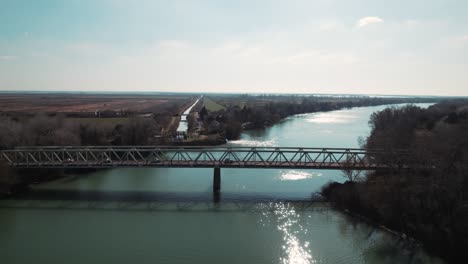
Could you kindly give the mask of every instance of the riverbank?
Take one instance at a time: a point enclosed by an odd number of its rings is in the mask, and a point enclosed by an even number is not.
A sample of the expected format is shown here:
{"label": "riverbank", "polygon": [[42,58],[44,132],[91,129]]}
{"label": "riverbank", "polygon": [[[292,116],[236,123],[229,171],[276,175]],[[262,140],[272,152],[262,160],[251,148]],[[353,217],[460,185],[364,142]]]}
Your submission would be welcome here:
{"label": "riverbank", "polygon": [[356,107],[385,105],[409,103],[435,102],[441,99],[435,98],[381,98],[359,97],[316,97],[298,96],[294,97],[276,96],[268,96],[266,97],[258,96],[245,98],[241,97],[244,101],[240,102],[238,97],[227,98],[225,97],[220,98],[224,104],[217,104],[217,108],[212,106],[216,102],[216,98],[208,97],[204,98],[203,106],[198,113],[199,121],[192,123],[198,126],[201,122],[201,130],[200,135],[212,135],[217,134],[227,140],[238,140],[243,131],[260,129],[264,129],[280,122],[286,118],[299,114],[328,112]]}
{"label": "riverbank", "polygon": [[[467,173],[468,155],[468,141],[465,135],[468,124],[467,101],[457,100],[437,104],[425,109],[412,106],[408,106],[397,109],[386,109],[372,114],[369,123],[372,129],[363,146],[370,149],[384,149],[390,153],[398,148],[408,150],[408,157],[399,162],[423,164],[420,168],[409,170],[385,170],[372,172],[355,182],[331,183],[322,189],[322,195],[335,206],[363,216],[399,232],[417,239],[429,250],[453,263],[459,263],[459,260],[468,258],[468,189]],[[383,156],[374,158],[383,162],[392,162],[390,157]]]}
{"label": "riverbank", "polygon": [[16,170],[10,169],[6,170],[2,169],[0,172],[0,199],[12,196],[19,193],[28,191],[30,185],[43,183],[55,180],[61,178],[65,176],[63,170],[33,169],[35,170]]}
{"label": "riverbank", "polygon": [[[430,225],[423,226],[407,225],[402,225],[401,221],[390,218],[386,218],[379,214],[379,209],[371,207],[366,201],[362,192],[366,192],[366,188],[365,183],[348,182],[342,183],[338,183],[334,182],[324,187],[320,192],[326,201],[330,203],[332,207],[349,214],[368,223],[379,227],[399,237],[412,243],[421,243],[429,252],[433,252],[436,255],[445,259],[450,263],[460,263],[459,261],[468,257],[466,250],[466,241],[454,238],[450,231]],[[404,212],[393,212],[400,218],[405,218]],[[389,207],[389,204],[381,204],[380,207]]]}
{"label": "riverbank", "polygon": [[[323,263],[410,263],[441,264],[446,263],[433,257],[420,247],[412,247],[398,237],[341,212],[313,203],[296,203],[290,201],[307,200],[327,182],[342,180],[341,172],[328,170],[232,169],[222,169],[222,187],[219,204],[213,203],[212,185],[213,169],[173,168],[124,168],[98,171],[32,186],[34,190],[41,191],[40,199],[9,199],[0,201],[0,254],[5,263],[30,263],[36,261],[47,263],[83,263],[89,260],[105,263],[126,263],[135,261],[135,251],[139,262],[158,263],[170,262],[183,264],[215,262],[226,263],[280,263],[297,261]],[[356,137],[369,134],[368,120],[371,113],[385,108],[381,107],[355,108],[329,112],[292,116],[266,129],[245,131],[237,141],[230,141],[226,146],[257,147],[317,146],[358,148]],[[94,198],[101,193],[110,193],[104,200]],[[127,194],[142,198],[144,202],[135,202]],[[55,195],[57,191],[67,193],[64,197]],[[150,193],[149,199],[140,195]],[[102,253],[96,255],[96,248]],[[72,200],[77,196],[82,200]]]}
{"label": "riverbank", "polygon": [[15,169],[7,168],[6,170],[4,166],[0,168],[0,199],[11,197],[23,192],[27,192],[30,190],[30,186],[37,185],[61,179],[71,175],[85,175],[94,172],[108,170],[110,169],[86,169],[82,168],[78,169]]}
{"label": "riverbank", "polygon": [[352,217],[377,227],[403,240],[420,245],[421,242],[401,231],[396,230],[384,225],[374,212],[371,211],[367,208],[363,208],[362,204],[355,199],[359,197],[357,189],[359,183],[348,181],[343,183],[331,182],[323,186],[317,196],[321,197],[323,203],[327,203],[331,207],[341,212],[348,214]]}

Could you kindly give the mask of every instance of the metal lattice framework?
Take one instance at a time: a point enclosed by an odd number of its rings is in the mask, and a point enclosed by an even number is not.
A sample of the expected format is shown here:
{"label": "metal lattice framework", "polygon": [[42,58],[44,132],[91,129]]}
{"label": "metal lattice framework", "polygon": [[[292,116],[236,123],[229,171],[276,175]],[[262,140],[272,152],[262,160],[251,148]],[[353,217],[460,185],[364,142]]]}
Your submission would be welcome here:
{"label": "metal lattice framework", "polygon": [[103,147],[97,146],[67,147],[51,146],[49,147],[20,147],[10,150],[0,150],[0,158],[7,162],[11,166],[18,168],[102,168],[125,167],[171,167],[216,168],[264,168],[309,169],[370,170],[389,168],[397,168],[410,167],[409,155],[406,151],[384,152],[386,151],[345,148],[300,148],[278,147],[185,147],[161,146],[135,146]]}

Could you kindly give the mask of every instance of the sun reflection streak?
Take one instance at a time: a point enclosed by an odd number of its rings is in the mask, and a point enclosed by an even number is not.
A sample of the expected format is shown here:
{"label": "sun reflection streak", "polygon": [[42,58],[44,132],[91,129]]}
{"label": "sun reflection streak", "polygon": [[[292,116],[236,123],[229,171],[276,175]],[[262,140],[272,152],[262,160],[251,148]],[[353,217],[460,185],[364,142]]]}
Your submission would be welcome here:
{"label": "sun reflection streak", "polygon": [[281,171],[281,175],[279,177],[280,180],[283,181],[291,181],[308,179],[309,178],[322,176],[322,174],[321,173],[313,172],[309,172],[293,170],[288,170],[286,171]]}
{"label": "sun reflection streak", "polygon": [[357,117],[356,116],[338,112],[334,113],[321,113],[313,115],[305,121],[312,123],[317,123],[321,124],[325,123],[329,123],[333,124],[333,123],[337,124],[337,123],[341,124],[353,122]]}
{"label": "sun reflection streak", "polygon": [[276,203],[270,204],[273,210],[268,212],[264,210],[264,215],[266,216],[272,211],[277,221],[277,229],[282,233],[284,245],[282,245],[283,255],[280,259],[280,263],[289,264],[307,264],[316,263],[310,252],[309,245],[309,241],[301,242],[298,236],[299,233],[307,233],[307,229],[304,229],[299,223],[299,218],[300,216],[296,211],[293,206],[287,203]]}
{"label": "sun reflection streak", "polygon": [[265,140],[248,139],[244,139],[229,141],[228,143],[231,145],[237,145],[251,147],[273,147],[278,146],[278,143],[276,138],[273,138],[273,139],[265,141]]}

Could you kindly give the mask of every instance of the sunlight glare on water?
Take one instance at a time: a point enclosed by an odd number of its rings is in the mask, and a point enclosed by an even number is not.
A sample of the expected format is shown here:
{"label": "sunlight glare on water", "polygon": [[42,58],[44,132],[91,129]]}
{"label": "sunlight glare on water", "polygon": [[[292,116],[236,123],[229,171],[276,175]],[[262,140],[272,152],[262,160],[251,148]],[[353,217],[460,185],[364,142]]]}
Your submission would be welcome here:
{"label": "sunlight glare on water", "polygon": [[322,174],[317,172],[311,172],[292,170],[287,170],[285,171],[281,171],[279,177],[280,180],[283,181],[291,181],[308,179],[313,177],[317,177],[322,176]]}
{"label": "sunlight glare on water", "polygon": [[278,146],[278,140],[275,138],[274,138],[270,140],[264,140],[260,138],[258,140],[254,139],[245,139],[230,141],[229,142],[230,145],[235,145],[243,147],[274,147]]}
{"label": "sunlight glare on water", "polygon": [[279,263],[288,264],[307,264],[316,263],[311,254],[309,246],[309,241],[301,241],[298,235],[300,233],[307,234],[307,230],[299,222],[300,215],[296,211],[290,204],[284,203],[276,203],[270,204],[273,210],[263,210],[263,216],[271,221],[273,217],[277,230],[281,232],[283,241],[281,248],[283,252],[280,257]]}
{"label": "sunlight glare on water", "polygon": [[340,111],[323,113],[319,113],[311,115],[310,118],[306,119],[307,122],[314,123],[339,123],[341,124],[354,122],[353,121],[359,117],[349,114],[347,110],[343,110],[345,111]]}
{"label": "sunlight glare on water", "polygon": [[[222,189],[220,203],[212,203],[212,169],[175,168],[122,168],[74,175],[32,188],[40,194],[52,190],[49,194],[52,200],[42,200],[40,195],[34,199],[7,200],[0,204],[0,253],[3,263],[86,263],[91,259],[96,263],[135,263],[135,256],[142,263],[300,263],[358,264],[362,263],[377,264],[444,264],[419,246],[345,214],[335,211],[326,204],[306,202],[329,181],[344,182],[341,171],[285,170],[233,169],[222,169]],[[229,142],[228,146],[251,147],[359,147],[356,139],[369,133],[368,119],[372,112],[386,108],[379,106],[293,116],[266,129],[245,131],[240,140]],[[324,116],[332,119],[335,123],[325,123]],[[260,201],[265,198],[275,202]],[[347,122],[335,121],[348,118]],[[99,193],[97,197],[93,198],[93,193]],[[321,118],[324,123],[315,122]],[[97,247],[102,254],[96,254]],[[61,200],[60,192],[65,194]],[[314,122],[307,121],[315,118]]]}

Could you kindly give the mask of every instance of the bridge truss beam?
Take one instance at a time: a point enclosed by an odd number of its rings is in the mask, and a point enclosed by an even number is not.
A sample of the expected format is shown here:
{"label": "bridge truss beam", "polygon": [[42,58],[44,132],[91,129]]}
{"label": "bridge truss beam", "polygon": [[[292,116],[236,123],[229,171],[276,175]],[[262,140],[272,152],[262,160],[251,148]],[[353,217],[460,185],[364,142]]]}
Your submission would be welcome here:
{"label": "bridge truss beam", "polygon": [[48,147],[20,147],[10,150],[0,150],[0,158],[11,166],[18,168],[104,168],[127,167],[174,167],[207,168],[271,168],[294,169],[327,169],[350,170],[370,170],[407,167],[411,164],[408,152],[398,151],[391,153],[379,150],[372,150],[345,148],[299,148],[277,147],[185,147],[145,146],[99,147],[95,146],[81,147],[63,147],[52,146]]}

